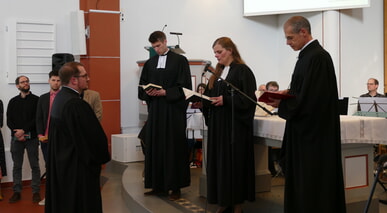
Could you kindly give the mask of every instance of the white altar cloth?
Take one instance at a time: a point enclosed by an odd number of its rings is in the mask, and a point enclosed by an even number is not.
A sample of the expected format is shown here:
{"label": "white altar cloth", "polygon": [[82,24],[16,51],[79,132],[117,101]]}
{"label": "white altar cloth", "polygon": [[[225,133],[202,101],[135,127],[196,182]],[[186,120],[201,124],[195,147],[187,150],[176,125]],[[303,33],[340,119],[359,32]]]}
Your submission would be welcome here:
{"label": "white altar cloth", "polygon": [[[341,143],[344,144],[358,143],[379,144],[387,144],[387,118],[377,117],[353,116],[348,116],[340,115],[341,131]],[[254,135],[259,137],[282,141],[285,127],[285,120],[278,116],[260,117],[256,116],[254,120]]]}

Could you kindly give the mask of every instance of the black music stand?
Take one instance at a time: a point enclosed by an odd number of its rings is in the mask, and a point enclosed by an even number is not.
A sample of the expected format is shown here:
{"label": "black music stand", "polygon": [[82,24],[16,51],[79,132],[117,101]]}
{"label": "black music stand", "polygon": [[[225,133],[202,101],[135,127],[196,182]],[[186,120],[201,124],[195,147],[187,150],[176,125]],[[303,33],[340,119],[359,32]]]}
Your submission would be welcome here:
{"label": "black music stand", "polygon": [[[377,183],[380,183],[379,176],[381,172],[383,172],[384,169],[387,169],[387,155],[381,155],[378,160],[377,165],[376,171],[373,184],[371,190],[369,197],[367,201],[366,206],[364,210],[364,213],[366,213],[368,212],[375,189]],[[385,189],[384,186],[383,188]]]}
{"label": "black music stand", "polygon": [[387,98],[383,97],[359,97],[359,100],[360,110],[364,112],[387,112]]}

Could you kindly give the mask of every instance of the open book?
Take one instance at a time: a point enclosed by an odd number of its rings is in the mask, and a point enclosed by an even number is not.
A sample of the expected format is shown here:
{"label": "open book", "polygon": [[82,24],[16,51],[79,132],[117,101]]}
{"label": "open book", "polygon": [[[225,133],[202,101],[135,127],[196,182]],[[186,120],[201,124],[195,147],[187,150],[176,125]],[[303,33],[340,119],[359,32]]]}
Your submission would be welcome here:
{"label": "open book", "polygon": [[183,91],[185,95],[187,101],[191,102],[195,102],[206,101],[212,102],[213,101],[209,99],[211,98],[207,96],[194,91],[183,87]]}
{"label": "open book", "polygon": [[265,92],[259,97],[258,101],[261,102],[267,103],[274,102],[268,98],[277,99],[285,99],[294,98],[295,96],[287,94],[282,94],[274,92],[269,92],[267,91]]}
{"label": "open book", "polygon": [[153,88],[156,89],[162,89],[162,86],[151,83],[150,83],[146,85],[139,85],[140,88],[141,86],[144,90],[148,90]]}

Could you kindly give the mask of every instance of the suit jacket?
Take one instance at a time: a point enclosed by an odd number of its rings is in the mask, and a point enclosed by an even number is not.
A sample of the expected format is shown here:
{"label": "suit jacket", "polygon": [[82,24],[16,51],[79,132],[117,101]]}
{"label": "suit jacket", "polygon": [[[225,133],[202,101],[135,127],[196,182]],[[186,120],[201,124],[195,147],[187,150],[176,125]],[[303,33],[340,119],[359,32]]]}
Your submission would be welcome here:
{"label": "suit jacket", "polygon": [[49,111],[50,99],[50,94],[49,92],[40,96],[38,102],[37,107],[36,118],[36,122],[37,134],[45,135],[45,131],[46,129]]}
{"label": "suit jacket", "polygon": [[96,91],[88,89],[83,92],[83,99],[90,104],[91,107],[95,113],[99,121],[103,120],[102,119],[103,108],[102,105],[100,98],[100,94]]}

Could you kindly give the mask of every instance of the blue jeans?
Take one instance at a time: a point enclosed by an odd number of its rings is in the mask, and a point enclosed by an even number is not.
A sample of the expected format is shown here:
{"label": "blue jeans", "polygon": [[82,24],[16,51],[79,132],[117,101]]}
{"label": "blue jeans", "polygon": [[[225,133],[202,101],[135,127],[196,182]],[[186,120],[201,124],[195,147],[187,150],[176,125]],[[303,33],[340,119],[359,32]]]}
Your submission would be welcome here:
{"label": "blue jeans", "polygon": [[33,139],[29,139],[25,141],[17,141],[13,139],[11,142],[11,151],[13,163],[13,192],[21,192],[22,188],[22,168],[24,157],[24,150],[27,150],[28,157],[30,165],[32,172],[32,178],[31,185],[33,193],[40,193],[40,176],[39,157],[39,153],[38,149],[39,145],[39,142],[37,138]]}

